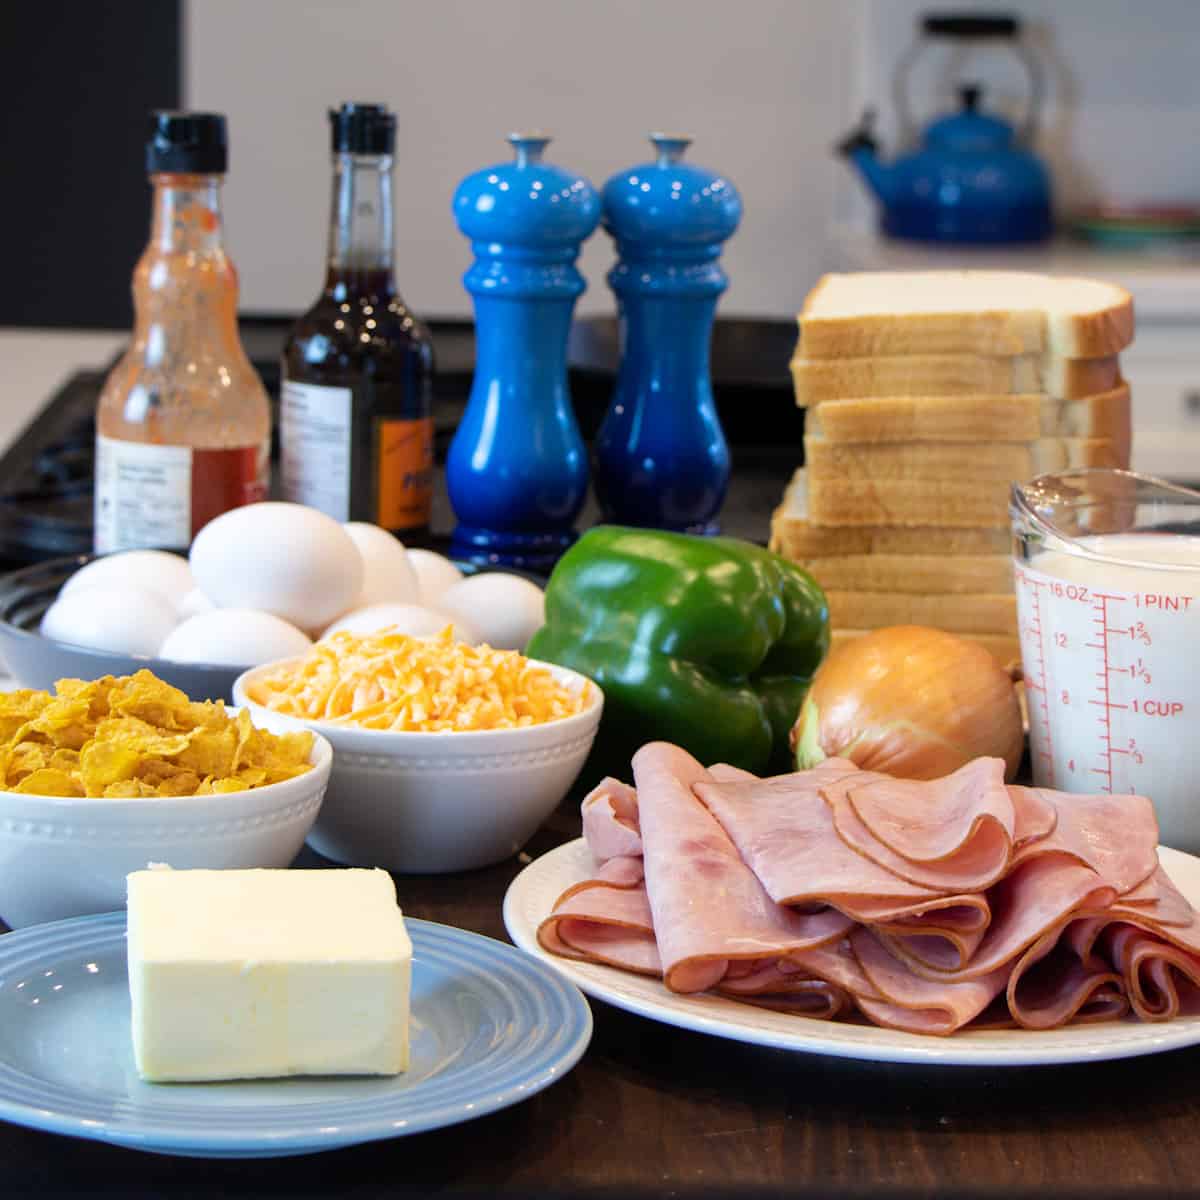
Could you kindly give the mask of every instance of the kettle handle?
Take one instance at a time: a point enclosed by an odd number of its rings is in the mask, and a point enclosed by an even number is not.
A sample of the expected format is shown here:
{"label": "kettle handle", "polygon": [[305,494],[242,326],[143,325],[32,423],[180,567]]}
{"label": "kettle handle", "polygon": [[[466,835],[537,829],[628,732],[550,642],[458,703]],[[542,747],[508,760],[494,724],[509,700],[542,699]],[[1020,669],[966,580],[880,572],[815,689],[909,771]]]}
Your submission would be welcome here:
{"label": "kettle handle", "polygon": [[1010,47],[1025,68],[1029,86],[1028,108],[1023,121],[1019,123],[1018,138],[1024,145],[1031,146],[1036,135],[1044,94],[1044,82],[1041,67],[1036,57],[1021,37],[1022,27],[1020,19],[1014,14],[926,14],[918,20],[919,35],[898,62],[893,77],[893,101],[898,116],[901,144],[907,147],[916,143],[917,132],[907,97],[907,76],[926,45],[926,39],[941,38],[958,41],[974,41],[1001,40],[1010,42]]}

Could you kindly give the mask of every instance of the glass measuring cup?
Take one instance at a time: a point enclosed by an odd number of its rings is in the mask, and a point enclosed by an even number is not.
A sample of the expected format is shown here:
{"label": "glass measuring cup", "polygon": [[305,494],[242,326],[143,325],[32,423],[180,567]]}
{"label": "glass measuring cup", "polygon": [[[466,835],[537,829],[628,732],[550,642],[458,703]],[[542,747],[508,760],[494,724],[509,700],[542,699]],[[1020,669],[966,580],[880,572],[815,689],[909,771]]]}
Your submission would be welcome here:
{"label": "glass measuring cup", "polygon": [[1162,842],[1190,852],[1200,851],[1200,544],[1200,492],[1128,471],[1094,468],[1041,476],[1012,489],[1011,501],[1016,597],[1035,783],[1068,791],[1143,794],[1155,802]]}

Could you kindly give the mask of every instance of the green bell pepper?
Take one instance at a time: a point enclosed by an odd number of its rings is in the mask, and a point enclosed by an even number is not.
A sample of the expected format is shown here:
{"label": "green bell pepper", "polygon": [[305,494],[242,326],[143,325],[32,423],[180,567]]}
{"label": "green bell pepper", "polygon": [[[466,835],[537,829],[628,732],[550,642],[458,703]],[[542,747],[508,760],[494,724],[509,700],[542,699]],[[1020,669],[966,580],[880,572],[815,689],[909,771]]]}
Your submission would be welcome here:
{"label": "green bell pepper", "polygon": [[628,777],[630,756],[645,742],[661,739],[677,743],[707,764],[722,761],[756,772],[789,769],[788,738],[812,676],[829,646],[828,613],[824,592],[805,570],[757,545],[727,537],[704,537],[602,524],[586,532],[557,563],[545,592],[546,618],[525,649],[530,657],[569,667],[593,679],[605,692],[605,708],[597,742],[584,774],[610,773]]}

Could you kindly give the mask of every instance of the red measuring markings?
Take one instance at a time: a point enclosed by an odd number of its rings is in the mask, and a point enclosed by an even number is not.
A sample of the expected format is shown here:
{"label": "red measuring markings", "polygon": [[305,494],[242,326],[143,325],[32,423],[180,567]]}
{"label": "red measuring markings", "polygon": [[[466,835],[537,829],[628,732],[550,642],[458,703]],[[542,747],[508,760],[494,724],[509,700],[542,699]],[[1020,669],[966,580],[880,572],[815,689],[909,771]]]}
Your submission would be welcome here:
{"label": "red measuring markings", "polygon": [[1135,593],[1133,597],[1136,606],[1140,608],[1151,609],[1163,612],[1188,612],[1193,598],[1189,595],[1175,595],[1155,593]]}
{"label": "red measuring markings", "polygon": [[[1104,781],[1103,791],[1111,794],[1113,781],[1113,754],[1130,754],[1133,750],[1114,746],[1112,740],[1111,714],[1113,710],[1124,710],[1129,706],[1112,702],[1110,692],[1110,675],[1115,671],[1137,675],[1129,666],[1114,668],[1109,659],[1109,639],[1117,630],[1109,625],[1107,608],[1109,601],[1125,601],[1127,597],[1102,593],[1092,593],[1093,624],[1096,628],[1093,641],[1086,643],[1087,647],[1098,651],[1101,658],[1101,669],[1094,674],[1099,681],[1097,698],[1089,700],[1089,704],[1100,708],[1097,720],[1101,728],[1100,739],[1099,766],[1091,768],[1091,773],[1101,776]],[[1119,630],[1121,635],[1132,636],[1127,626]],[[1144,670],[1139,659],[1134,665]],[[1142,761],[1139,753],[1135,761]]]}
{"label": "red measuring markings", "polygon": [[1044,638],[1041,618],[1040,589],[1046,585],[1041,581],[1032,579],[1019,569],[1017,573],[1021,580],[1031,591],[1030,619],[1027,624],[1028,631],[1036,638],[1037,653],[1036,662],[1037,682],[1026,673],[1025,683],[1027,691],[1037,693],[1037,703],[1041,713],[1042,743],[1037,755],[1043,762],[1048,786],[1054,787],[1054,762],[1052,753]]}

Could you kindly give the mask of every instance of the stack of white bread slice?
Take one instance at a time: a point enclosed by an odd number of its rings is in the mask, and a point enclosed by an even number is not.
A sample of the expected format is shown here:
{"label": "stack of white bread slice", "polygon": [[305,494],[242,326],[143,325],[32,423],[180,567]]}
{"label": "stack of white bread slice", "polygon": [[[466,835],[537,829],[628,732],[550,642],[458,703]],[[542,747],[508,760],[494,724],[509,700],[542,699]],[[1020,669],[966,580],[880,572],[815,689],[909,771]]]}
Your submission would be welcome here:
{"label": "stack of white bread slice", "polygon": [[1009,486],[1043,473],[1078,467],[1129,467],[1131,437],[1130,396],[1117,356],[1133,339],[1133,309],[1130,294],[1110,283],[1016,272],[968,271],[828,274],[813,288],[799,317],[800,340],[791,365],[797,404],[806,410],[805,467],[797,471],[772,521],[771,548],[808,567],[827,591],[835,640],[883,626],[910,623],[935,626],[975,638],[1006,662],[1018,658],[1008,515]]}

